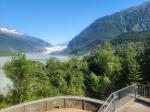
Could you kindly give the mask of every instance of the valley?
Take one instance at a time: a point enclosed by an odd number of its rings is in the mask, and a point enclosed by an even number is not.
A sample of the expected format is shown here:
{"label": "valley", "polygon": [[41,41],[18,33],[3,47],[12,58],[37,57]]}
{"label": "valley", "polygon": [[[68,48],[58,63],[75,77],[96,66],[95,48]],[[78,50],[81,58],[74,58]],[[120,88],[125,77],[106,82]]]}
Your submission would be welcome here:
{"label": "valley", "polygon": [[[106,3],[106,0],[95,1],[87,0],[86,2],[73,0],[71,2],[68,0],[56,2],[55,0],[37,1],[30,0],[30,1],[23,0],[20,2],[13,0],[13,3],[8,1],[2,5],[10,4],[9,5],[8,9],[12,10],[12,14],[7,12],[6,7],[0,7],[0,9],[4,9],[2,15],[0,27],[0,109],[10,107],[10,109],[1,112],[6,112],[10,111],[14,112],[19,111],[24,112],[28,111],[30,112],[61,111],[81,111],[85,110],[95,112],[114,112],[128,102],[133,101],[136,105],[141,104],[135,100],[145,99],[149,102],[150,98],[149,94],[150,86],[150,1],[135,4],[128,0],[129,2],[115,1],[110,4]],[[14,106],[12,109],[10,106],[19,104],[19,106]],[[9,23],[13,28],[3,26],[9,26]],[[149,111],[149,105],[145,107]],[[131,106],[129,109],[134,110]],[[139,108],[143,108],[146,106],[142,106]]]}

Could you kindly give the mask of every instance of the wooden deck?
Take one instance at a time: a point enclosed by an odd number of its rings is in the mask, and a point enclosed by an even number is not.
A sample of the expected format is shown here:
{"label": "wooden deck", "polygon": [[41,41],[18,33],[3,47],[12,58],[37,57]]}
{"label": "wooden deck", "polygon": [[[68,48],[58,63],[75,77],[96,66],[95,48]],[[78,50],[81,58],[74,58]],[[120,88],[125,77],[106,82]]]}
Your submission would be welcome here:
{"label": "wooden deck", "polygon": [[145,102],[138,100],[136,101],[135,101],[131,103],[130,103],[124,107],[124,108],[117,112],[150,112],[150,102]]}
{"label": "wooden deck", "polygon": [[92,112],[90,111],[80,109],[70,108],[64,108],[60,109],[54,109],[48,112]]}

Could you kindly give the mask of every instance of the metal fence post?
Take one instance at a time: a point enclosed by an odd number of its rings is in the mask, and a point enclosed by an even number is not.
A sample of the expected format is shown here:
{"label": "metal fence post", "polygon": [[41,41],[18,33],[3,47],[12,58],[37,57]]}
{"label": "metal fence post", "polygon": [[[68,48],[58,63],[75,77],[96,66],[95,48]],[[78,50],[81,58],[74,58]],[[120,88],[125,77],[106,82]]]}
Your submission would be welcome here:
{"label": "metal fence post", "polygon": [[114,110],[113,111],[115,112],[116,110],[116,108],[115,101],[113,101],[114,106]]}
{"label": "metal fence post", "polygon": [[136,84],[134,88],[135,94],[135,98],[136,100],[137,93],[137,89]]}

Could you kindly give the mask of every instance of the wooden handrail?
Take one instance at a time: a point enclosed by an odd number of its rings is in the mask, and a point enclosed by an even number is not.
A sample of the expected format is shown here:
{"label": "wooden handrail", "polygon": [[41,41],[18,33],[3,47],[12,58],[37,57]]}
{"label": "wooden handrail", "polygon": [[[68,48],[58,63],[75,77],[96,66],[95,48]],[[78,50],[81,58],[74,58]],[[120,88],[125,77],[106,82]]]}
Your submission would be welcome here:
{"label": "wooden handrail", "polygon": [[16,105],[9,107],[5,109],[0,110],[0,112],[3,112],[15,109],[17,108],[26,106],[31,105],[37,103],[43,102],[56,100],[61,99],[71,99],[78,100],[87,101],[99,104],[101,104],[101,105],[105,102],[103,101],[91,98],[86,97],[74,96],[54,96],[56,97],[51,97],[43,99],[33,101],[29,102]]}

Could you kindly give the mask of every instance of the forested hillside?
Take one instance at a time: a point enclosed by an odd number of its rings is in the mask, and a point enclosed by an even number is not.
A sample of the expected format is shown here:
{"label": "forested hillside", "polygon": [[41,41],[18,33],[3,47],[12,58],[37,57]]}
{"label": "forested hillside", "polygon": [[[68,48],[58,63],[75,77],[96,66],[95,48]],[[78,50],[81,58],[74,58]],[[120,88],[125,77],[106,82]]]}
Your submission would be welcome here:
{"label": "forested hillside", "polygon": [[141,5],[124,10],[98,19],[91,24],[85,29],[71,40],[65,52],[67,52],[71,54],[83,54],[88,52],[95,48],[95,43],[99,45],[101,45],[102,44],[104,40],[111,40],[115,38],[124,33],[129,32],[134,32],[146,31],[150,30],[150,8],[150,2],[147,2]]}
{"label": "forested hillside", "polygon": [[107,98],[110,93],[121,88],[134,83],[141,83],[145,84],[150,85],[150,43],[150,39],[148,39],[144,46],[139,46],[140,50],[136,47],[138,43],[136,44],[132,42],[128,42],[127,44],[122,43],[116,47],[112,47],[112,45],[107,40],[101,48],[97,47],[90,55],[86,56],[81,59],[73,58],[67,61],[60,61],[55,58],[50,58],[45,64],[35,61],[27,60],[24,53],[18,53],[17,56],[13,57],[11,61],[6,63],[3,68],[8,78],[10,78],[13,83],[13,87],[7,88],[9,93],[0,96],[0,108],[3,108],[12,105],[24,102],[47,97],[61,95],[67,95],[86,96],[103,100]]}

